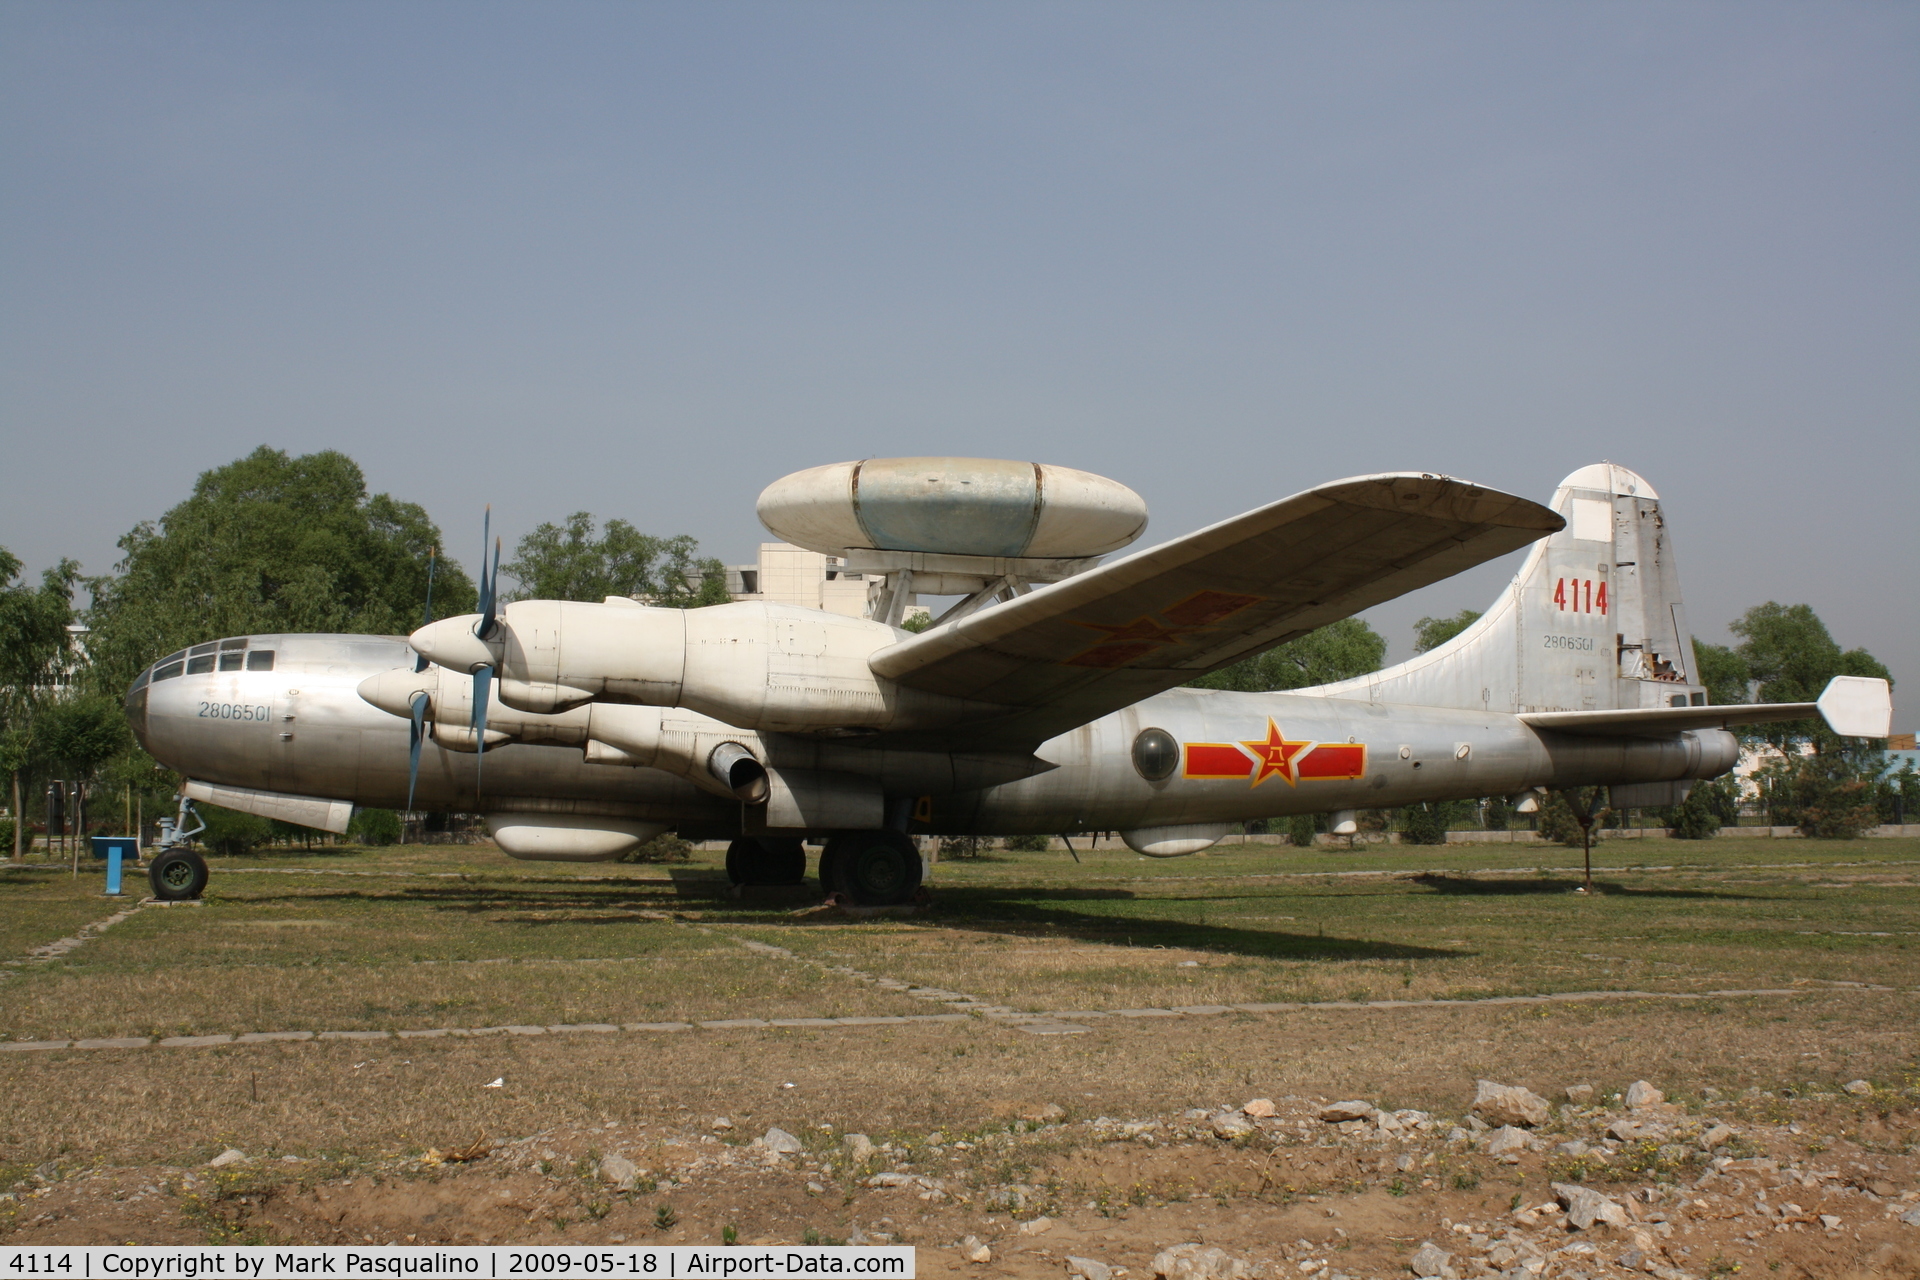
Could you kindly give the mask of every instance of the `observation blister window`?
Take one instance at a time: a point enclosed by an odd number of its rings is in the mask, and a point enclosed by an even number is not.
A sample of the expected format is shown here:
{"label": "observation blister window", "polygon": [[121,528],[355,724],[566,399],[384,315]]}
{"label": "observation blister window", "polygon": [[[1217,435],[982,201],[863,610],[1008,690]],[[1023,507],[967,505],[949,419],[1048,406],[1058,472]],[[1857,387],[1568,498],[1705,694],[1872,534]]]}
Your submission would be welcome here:
{"label": "observation blister window", "polygon": [[246,667],[247,671],[272,671],[274,667],[275,651],[271,650],[251,651],[247,656]]}
{"label": "observation blister window", "polygon": [[1165,731],[1155,727],[1141,731],[1134,741],[1131,754],[1134,767],[1148,781],[1161,781],[1171,776],[1178,764],[1180,755],[1179,744]]}

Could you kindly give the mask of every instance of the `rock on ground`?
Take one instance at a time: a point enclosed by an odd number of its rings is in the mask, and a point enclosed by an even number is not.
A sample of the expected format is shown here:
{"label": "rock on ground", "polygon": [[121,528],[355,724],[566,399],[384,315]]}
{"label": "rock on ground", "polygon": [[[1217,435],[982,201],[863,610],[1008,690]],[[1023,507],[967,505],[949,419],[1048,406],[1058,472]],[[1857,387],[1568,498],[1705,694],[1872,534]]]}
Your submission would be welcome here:
{"label": "rock on ground", "polygon": [[1366,1120],[1376,1115],[1376,1109],[1372,1104],[1358,1100],[1331,1103],[1320,1110],[1319,1118],[1326,1123],[1340,1123],[1353,1120]]}
{"label": "rock on ground", "polygon": [[1665,1094],[1647,1081],[1639,1080],[1631,1084],[1626,1091],[1624,1101],[1629,1109],[1635,1110],[1661,1105],[1665,1100]]}
{"label": "rock on ground", "polygon": [[1222,1112],[1210,1117],[1210,1127],[1216,1136],[1223,1139],[1234,1139],[1251,1133],[1254,1128],[1252,1122],[1243,1115],[1236,1112]]}
{"label": "rock on ground", "polygon": [[959,1250],[962,1259],[968,1263],[981,1264],[991,1262],[993,1257],[991,1248],[975,1235],[969,1234],[960,1241]]}
{"label": "rock on ground", "polygon": [[1578,1184],[1552,1183],[1551,1187],[1556,1197],[1567,1211],[1569,1225],[1576,1229],[1584,1230],[1599,1222],[1624,1229],[1630,1225],[1630,1219],[1624,1207],[1607,1196]]}
{"label": "rock on ground", "polygon": [[1245,1280],[1249,1272],[1245,1263],[1217,1247],[1192,1242],[1169,1247],[1156,1255],[1151,1264],[1154,1275],[1162,1280]]}
{"label": "rock on ground", "polygon": [[1513,1125],[1535,1127],[1546,1123],[1551,1116],[1547,1101],[1524,1087],[1507,1085],[1487,1080],[1478,1080],[1471,1112],[1490,1125]]}
{"label": "rock on ground", "polygon": [[857,1163],[864,1163],[874,1155],[875,1147],[867,1135],[859,1133],[849,1133],[843,1139],[843,1145],[852,1159]]}
{"label": "rock on ground", "polygon": [[1569,1086],[1565,1089],[1565,1095],[1569,1103],[1576,1106],[1583,1106],[1592,1102],[1595,1092],[1594,1087],[1590,1084],[1583,1083]]}
{"label": "rock on ground", "polygon": [[632,1160],[616,1154],[606,1156],[600,1161],[598,1172],[601,1179],[616,1186],[619,1190],[630,1191],[635,1188],[639,1175],[639,1168]]}
{"label": "rock on ground", "polygon": [[1529,1136],[1525,1130],[1511,1125],[1504,1125],[1496,1131],[1488,1142],[1485,1149],[1488,1153],[1497,1156],[1527,1150],[1529,1143]]}
{"label": "rock on ground", "polygon": [[763,1137],[763,1141],[767,1150],[776,1154],[797,1154],[804,1151],[804,1146],[799,1139],[790,1133],[776,1126],[768,1129]]}
{"label": "rock on ground", "polygon": [[1256,1098],[1247,1102],[1241,1107],[1241,1111],[1244,1115],[1255,1118],[1270,1118],[1276,1115],[1276,1107],[1270,1099],[1264,1098]]}
{"label": "rock on ground", "polygon": [[1109,1265],[1093,1259],[1069,1255],[1065,1260],[1067,1273],[1071,1276],[1081,1277],[1085,1280],[1112,1280],[1112,1269]]}
{"label": "rock on ground", "polygon": [[1429,1241],[1424,1243],[1410,1258],[1408,1264],[1409,1270],[1417,1277],[1440,1277],[1444,1280],[1451,1280],[1456,1274],[1451,1267],[1451,1255]]}
{"label": "rock on ground", "polygon": [[207,1162],[208,1167],[219,1168],[246,1161],[247,1158],[243,1152],[234,1148],[227,1148]]}

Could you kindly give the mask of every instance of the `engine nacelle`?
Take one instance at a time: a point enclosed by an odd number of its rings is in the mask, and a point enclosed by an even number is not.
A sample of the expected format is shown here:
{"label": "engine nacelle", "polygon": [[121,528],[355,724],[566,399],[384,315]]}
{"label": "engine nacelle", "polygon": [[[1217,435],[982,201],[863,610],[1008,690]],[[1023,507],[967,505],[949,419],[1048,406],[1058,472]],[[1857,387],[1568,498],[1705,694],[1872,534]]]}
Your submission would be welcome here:
{"label": "engine nacelle", "polygon": [[868,663],[873,652],[898,642],[901,633],[882,623],[788,605],[747,602],[689,610],[643,606],[616,598],[604,603],[525,601],[508,605],[494,637],[483,643],[472,634],[476,615],[446,619],[416,631],[410,643],[433,662],[458,672],[493,665],[502,703],[525,712],[551,715],[591,702],[686,708],[743,729],[802,732],[827,728],[905,728],[930,712],[948,724],[956,713],[997,713],[1004,710],[904,689],[874,674]]}

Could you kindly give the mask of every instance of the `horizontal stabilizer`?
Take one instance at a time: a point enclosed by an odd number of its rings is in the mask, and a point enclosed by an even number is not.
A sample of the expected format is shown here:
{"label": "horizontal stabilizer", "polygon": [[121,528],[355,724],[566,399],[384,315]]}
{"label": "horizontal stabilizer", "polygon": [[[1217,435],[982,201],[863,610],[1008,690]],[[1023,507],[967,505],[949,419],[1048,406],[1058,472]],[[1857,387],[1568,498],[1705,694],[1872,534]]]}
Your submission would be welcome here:
{"label": "horizontal stabilizer", "polygon": [[1538,729],[1571,734],[1618,737],[1651,736],[1700,729],[1723,728],[1806,719],[1820,714],[1837,735],[1875,738],[1889,735],[1891,722],[1890,686],[1882,679],[1842,676],[1833,678],[1817,703],[1737,704],[1714,706],[1522,713],[1520,720]]}
{"label": "horizontal stabilizer", "polygon": [[956,729],[965,744],[1027,747],[1112,711],[1518,548],[1562,527],[1564,519],[1540,504],[1444,476],[1398,472],[1328,483],[1045,587],[882,649],[870,659],[873,672],[915,690],[1010,708],[1005,717]]}
{"label": "horizontal stabilizer", "polygon": [[1892,711],[1890,685],[1886,679],[1838,675],[1831,680],[1815,705],[1834,733],[1845,736],[1884,738],[1891,734]]}
{"label": "horizontal stabilizer", "polygon": [[349,802],[247,789],[189,780],[183,789],[187,798],[227,809],[339,834],[346,832],[355,807]]}

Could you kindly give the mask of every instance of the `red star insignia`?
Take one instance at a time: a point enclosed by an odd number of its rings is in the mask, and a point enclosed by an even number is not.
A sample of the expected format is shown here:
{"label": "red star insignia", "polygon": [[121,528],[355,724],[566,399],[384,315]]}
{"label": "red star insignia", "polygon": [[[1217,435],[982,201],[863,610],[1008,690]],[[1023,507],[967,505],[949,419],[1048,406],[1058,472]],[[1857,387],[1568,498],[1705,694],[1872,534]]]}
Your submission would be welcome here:
{"label": "red star insignia", "polygon": [[1294,765],[1295,758],[1313,746],[1313,741],[1286,741],[1273,720],[1269,718],[1267,735],[1264,741],[1246,741],[1241,743],[1256,759],[1258,766],[1251,785],[1256,787],[1271,776],[1279,776],[1290,786],[1295,785],[1297,778]]}

